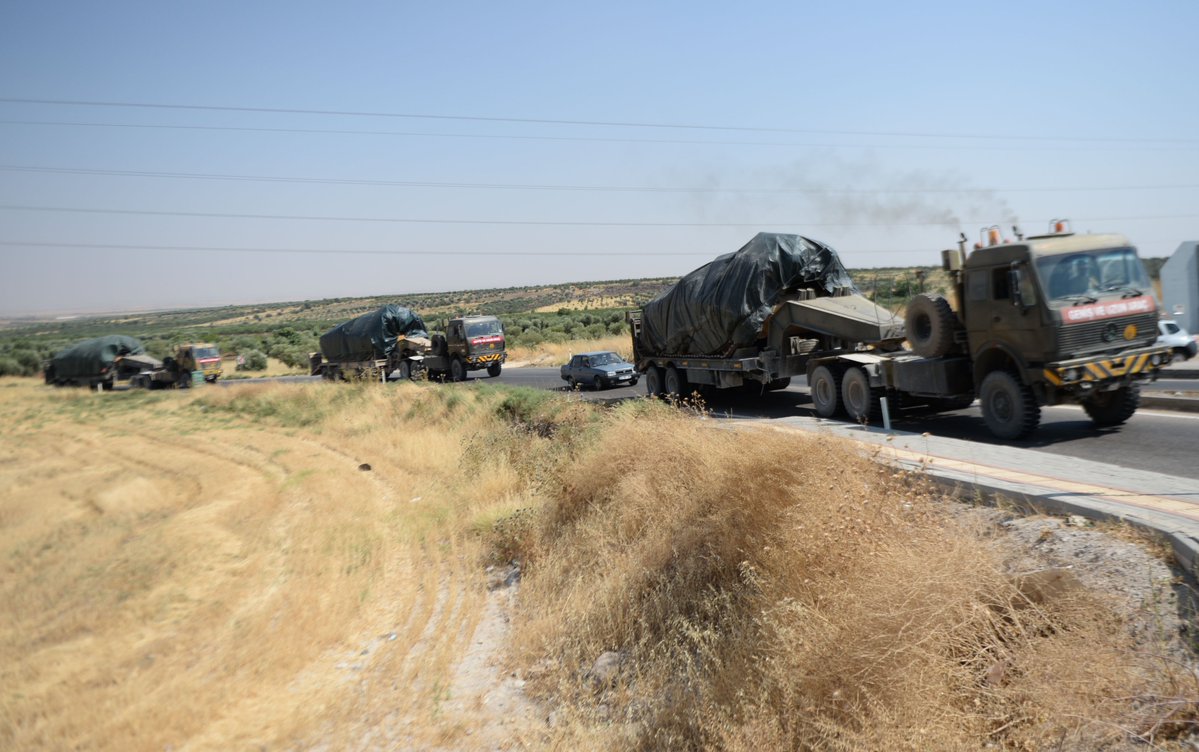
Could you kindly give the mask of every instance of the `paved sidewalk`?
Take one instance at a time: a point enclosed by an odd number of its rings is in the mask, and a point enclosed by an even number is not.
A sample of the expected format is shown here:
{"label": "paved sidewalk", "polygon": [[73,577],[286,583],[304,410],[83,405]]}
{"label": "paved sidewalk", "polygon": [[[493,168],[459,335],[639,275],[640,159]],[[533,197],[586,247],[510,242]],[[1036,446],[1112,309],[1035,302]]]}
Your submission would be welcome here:
{"label": "paved sidewalk", "polygon": [[1191,573],[1199,576],[1199,480],[1142,471],[1006,445],[965,441],[923,434],[872,428],[806,416],[752,422],[779,428],[836,436],[879,448],[878,458],[904,468],[919,470],[963,497],[1003,498],[1053,514],[1078,514],[1094,519],[1115,519],[1156,530],[1169,538],[1180,559]]}

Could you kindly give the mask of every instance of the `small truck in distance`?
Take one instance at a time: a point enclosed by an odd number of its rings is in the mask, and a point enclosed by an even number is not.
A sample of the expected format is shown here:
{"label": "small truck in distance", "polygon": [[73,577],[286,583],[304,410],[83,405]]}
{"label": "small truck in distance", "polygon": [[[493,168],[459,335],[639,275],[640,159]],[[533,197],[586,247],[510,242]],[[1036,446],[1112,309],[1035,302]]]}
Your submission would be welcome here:
{"label": "small truck in distance", "polygon": [[499,376],[506,358],[505,341],[502,325],[495,316],[462,316],[449,319],[446,333],[429,335],[425,323],[418,314],[398,305],[388,305],[333,328],[320,337],[321,352],[310,354],[311,373],[333,381],[353,378],[383,381],[395,375],[400,379],[465,380],[469,371],[485,369],[491,377]]}

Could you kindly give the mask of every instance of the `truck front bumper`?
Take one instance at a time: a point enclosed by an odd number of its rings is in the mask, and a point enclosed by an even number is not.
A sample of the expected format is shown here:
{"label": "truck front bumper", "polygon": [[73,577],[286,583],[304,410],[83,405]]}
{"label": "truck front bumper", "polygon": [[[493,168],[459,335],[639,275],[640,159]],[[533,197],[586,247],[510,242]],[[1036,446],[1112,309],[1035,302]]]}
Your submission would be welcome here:
{"label": "truck front bumper", "polygon": [[1170,348],[1150,347],[1124,353],[1114,358],[1096,357],[1081,358],[1047,364],[1041,371],[1045,381],[1054,388],[1063,391],[1091,390],[1100,387],[1118,387],[1136,380],[1155,378],[1160,367],[1170,362]]}

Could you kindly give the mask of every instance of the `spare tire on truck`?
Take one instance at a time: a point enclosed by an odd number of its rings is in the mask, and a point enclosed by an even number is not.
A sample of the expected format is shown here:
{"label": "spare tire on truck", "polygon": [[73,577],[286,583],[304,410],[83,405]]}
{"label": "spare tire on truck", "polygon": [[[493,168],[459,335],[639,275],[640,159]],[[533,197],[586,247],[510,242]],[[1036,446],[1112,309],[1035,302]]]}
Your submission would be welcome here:
{"label": "spare tire on truck", "polygon": [[957,319],[947,299],[940,295],[922,293],[913,298],[908,304],[905,319],[906,336],[916,354],[925,357],[939,357],[947,354],[953,348]]}

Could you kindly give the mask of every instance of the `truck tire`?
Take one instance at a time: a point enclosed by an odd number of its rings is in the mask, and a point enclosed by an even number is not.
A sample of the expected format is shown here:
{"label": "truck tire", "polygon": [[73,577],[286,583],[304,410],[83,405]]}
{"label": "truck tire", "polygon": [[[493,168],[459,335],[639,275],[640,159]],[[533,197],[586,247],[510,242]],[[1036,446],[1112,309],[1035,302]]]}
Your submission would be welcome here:
{"label": "truck tire", "polygon": [[765,391],[780,391],[789,387],[791,383],[791,377],[782,377],[784,378],[775,379],[767,383],[765,386]]}
{"label": "truck tire", "polygon": [[450,372],[451,380],[455,382],[463,382],[467,377],[467,369],[465,364],[461,358],[455,358],[451,361],[450,368]]}
{"label": "truck tire", "polygon": [[665,395],[670,398],[679,399],[687,395],[687,382],[685,376],[674,366],[668,366],[664,375],[663,387]]}
{"label": "truck tire", "polygon": [[930,294],[919,294],[908,303],[905,319],[906,336],[916,354],[926,358],[939,357],[948,353],[952,348],[957,319],[947,299],[940,295]]}
{"label": "truck tire", "polygon": [[1132,384],[1113,391],[1096,393],[1082,403],[1082,407],[1096,426],[1105,427],[1120,425],[1127,421],[1136,411],[1139,406],[1140,392],[1139,385]]}
{"label": "truck tire", "polygon": [[654,398],[661,398],[664,394],[662,370],[656,366],[649,366],[645,372],[646,391],[648,396]]}
{"label": "truck tire", "polygon": [[825,365],[820,365],[813,370],[809,383],[810,394],[816,414],[823,418],[831,418],[841,412],[842,406],[839,381],[831,366]]}
{"label": "truck tire", "polygon": [[447,350],[447,345],[445,336],[442,334],[434,334],[431,338],[430,348],[433,355],[445,355]]}
{"label": "truck tire", "polygon": [[495,363],[488,366],[487,369],[488,377],[495,378],[500,376],[502,369],[502,364],[498,363]]}
{"label": "truck tire", "polygon": [[992,434],[1001,439],[1014,440],[1026,436],[1036,429],[1040,418],[1040,409],[1030,388],[1011,372],[1002,370],[990,372],[983,380],[979,392],[979,398],[984,420]]}
{"label": "truck tire", "polygon": [[881,423],[881,414],[880,391],[871,387],[869,383],[869,377],[863,368],[855,366],[847,369],[842,377],[841,388],[841,397],[849,417],[856,422],[864,424],[875,425]]}

